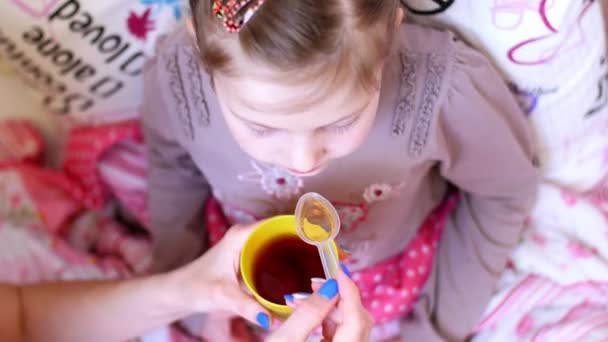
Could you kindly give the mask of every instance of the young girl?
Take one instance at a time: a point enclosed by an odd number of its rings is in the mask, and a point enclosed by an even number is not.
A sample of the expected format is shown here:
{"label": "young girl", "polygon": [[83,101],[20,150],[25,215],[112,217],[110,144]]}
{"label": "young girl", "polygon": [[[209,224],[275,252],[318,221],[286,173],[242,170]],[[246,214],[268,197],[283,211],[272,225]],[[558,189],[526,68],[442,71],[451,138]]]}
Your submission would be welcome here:
{"label": "young girl", "polygon": [[524,221],[532,202],[537,176],[532,161],[532,143],[526,120],[499,75],[485,57],[466,46],[452,34],[402,23],[403,13],[397,0],[193,0],[194,33],[184,29],[165,39],[146,73],[146,103],[142,110],[150,161],[150,216],[156,248],[156,269],[170,269],[189,261],[204,251],[208,237],[214,242],[223,232],[218,223],[222,212],[231,224],[251,222],[278,214],[291,213],[299,196],[310,191],[319,192],[332,201],[341,215],[342,229],[338,241],[351,257],[346,261],[361,291],[364,304],[387,334],[390,329],[411,341],[462,340],[472,332],[495,287],[495,283],[521,233]]}

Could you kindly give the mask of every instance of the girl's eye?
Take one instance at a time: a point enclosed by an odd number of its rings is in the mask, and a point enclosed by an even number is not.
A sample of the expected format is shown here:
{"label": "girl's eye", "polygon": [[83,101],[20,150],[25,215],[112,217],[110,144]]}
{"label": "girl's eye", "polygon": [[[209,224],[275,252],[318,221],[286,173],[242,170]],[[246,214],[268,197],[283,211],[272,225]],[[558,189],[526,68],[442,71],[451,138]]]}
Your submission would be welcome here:
{"label": "girl's eye", "polygon": [[269,128],[260,127],[260,126],[247,125],[247,126],[249,129],[255,136],[260,137],[265,137],[275,132],[276,130]]}
{"label": "girl's eye", "polygon": [[359,115],[346,124],[336,125],[332,127],[332,130],[340,134],[344,134],[357,124],[361,116]]}

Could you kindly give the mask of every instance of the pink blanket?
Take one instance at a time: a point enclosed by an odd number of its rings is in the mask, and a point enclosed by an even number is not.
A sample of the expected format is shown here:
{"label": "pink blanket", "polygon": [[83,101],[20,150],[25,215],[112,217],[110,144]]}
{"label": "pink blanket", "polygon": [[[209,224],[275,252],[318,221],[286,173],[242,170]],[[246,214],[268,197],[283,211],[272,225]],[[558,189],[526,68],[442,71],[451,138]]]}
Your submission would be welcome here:
{"label": "pink blanket", "polygon": [[59,171],[43,168],[38,163],[42,148],[42,141],[34,128],[26,122],[1,122],[0,125],[0,201],[0,280],[15,283],[25,283],[71,279],[114,278],[145,272],[150,264],[151,253],[149,241],[144,237],[128,235],[126,229],[112,218],[107,210],[87,210],[84,205],[88,190],[68,175]]}

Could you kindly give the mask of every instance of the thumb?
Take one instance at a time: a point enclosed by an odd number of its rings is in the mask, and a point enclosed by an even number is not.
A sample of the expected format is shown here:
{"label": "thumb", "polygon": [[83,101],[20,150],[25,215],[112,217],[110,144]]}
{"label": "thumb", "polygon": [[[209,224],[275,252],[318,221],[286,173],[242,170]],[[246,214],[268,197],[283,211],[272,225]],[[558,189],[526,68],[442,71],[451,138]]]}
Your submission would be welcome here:
{"label": "thumb", "polygon": [[255,323],[267,331],[272,325],[272,317],[267,309],[266,309],[253,298],[239,288],[228,292],[227,295],[226,302],[228,306],[227,309],[236,315],[240,316],[253,323]]}
{"label": "thumb", "polygon": [[226,246],[225,250],[229,250],[232,251],[236,249],[240,250],[244,245],[246,241],[254,230],[259,226],[260,222],[256,222],[258,223],[243,225],[235,225],[228,229],[225,235],[219,242]]}
{"label": "thumb", "polygon": [[321,288],[305,301],[298,305],[293,313],[271,336],[270,341],[305,341],[316,328],[321,325],[335,307],[338,297],[339,290],[337,281],[334,279],[329,279]]}
{"label": "thumb", "polygon": [[228,229],[222,241],[230,241],[230,243],[239,245],[243,245],[249,236],[253,231],[259,224],[259,223],[252,224],[242,225],[241,224],[235,225]]}

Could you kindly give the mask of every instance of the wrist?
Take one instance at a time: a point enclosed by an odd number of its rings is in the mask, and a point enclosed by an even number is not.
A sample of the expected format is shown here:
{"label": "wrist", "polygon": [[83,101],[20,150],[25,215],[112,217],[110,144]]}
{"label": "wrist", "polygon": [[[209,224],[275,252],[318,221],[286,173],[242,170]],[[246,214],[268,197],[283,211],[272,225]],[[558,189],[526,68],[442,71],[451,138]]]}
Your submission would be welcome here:
{"label": "wrist", "polygon": [[202,313],[208,311],[209,307],[208,299],[209,297],[208,284],[205,283],[204,277],[193,277],[191,265],[188,266],[180,268],[165,275],[167,284],[170,287],[171,299],[176,307],[189,314]]}
{"label": "wrist", "polygon": [[194,302],[187,293],[192,293],[186,289],[188,282],[182,271],[177,270],[164,274],[155,276],[159,278],[158,282],[163,290],[159,292],[166,294],[161,300],[163,304],[170,310],[178,313],[182,316],[187,316],[196,313],[197,309]]}

